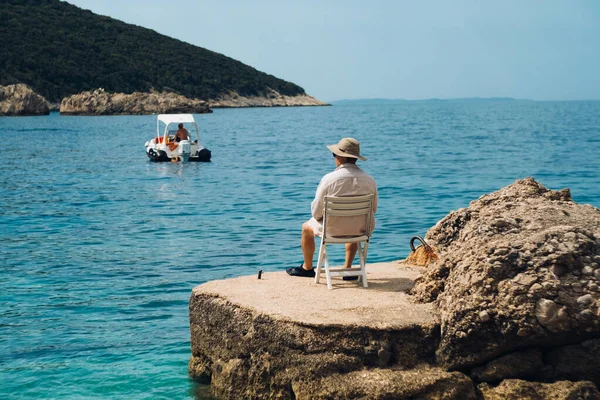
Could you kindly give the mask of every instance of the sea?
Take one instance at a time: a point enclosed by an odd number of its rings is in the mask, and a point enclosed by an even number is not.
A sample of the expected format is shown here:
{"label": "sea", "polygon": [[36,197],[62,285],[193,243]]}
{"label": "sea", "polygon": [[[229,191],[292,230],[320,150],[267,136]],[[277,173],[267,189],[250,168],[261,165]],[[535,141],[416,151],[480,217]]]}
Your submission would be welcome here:
{"label": "sea", "polygon": [[[407,257],[411,237],[425,235],[428,229],[453,210],[469,206],[469,202],[528,176],[551,189],[570,188],[574,201],[600,207],[600,101],[542,102],[497,99],[485,100],[401,102],[354,101],[319,107],[217,109],[211,114],[196,115],[201,143],[213,152],[211,163],[152,163],[146,157],[144,143],[156,134],[156,116],[50,116],[0,118],[0,139],[4,149],[0,183],[0,397],[4,399],[167,399],[210,398],[210,387],[194,383],[186,373],[190,352],[188,303],[193,287],[208,281],[274,271],[301,264],[300,239],[301,224],[310,217],[310,204],[321,177],[336,167],[327,146],[344,137],[356,137],[367,160],[358,165],[375,178],[380,193],[377,225],[368,255],[369,263],[392,261]],[[330,252],[330,261],[343,263],[343,252]]]}

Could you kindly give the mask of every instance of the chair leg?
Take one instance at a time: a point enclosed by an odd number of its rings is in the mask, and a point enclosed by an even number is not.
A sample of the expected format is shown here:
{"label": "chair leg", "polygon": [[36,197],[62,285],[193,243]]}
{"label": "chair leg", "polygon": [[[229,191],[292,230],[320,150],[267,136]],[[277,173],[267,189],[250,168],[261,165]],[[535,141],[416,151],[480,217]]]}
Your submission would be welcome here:
{"label": "chair leg", "polygon": [[369,242],[368,241],[364,243],[364,247],[361,248],[360,243],[359,245],[360,255],[359,257],[361,261],[361,267],[363,286],[365,288],[369,287],[368,286],[367,278],[366,273],[366,262]]}
{"label": "chair leg", "polygon": [[315,279],[315,283],[319,283],[320,281],[320,276],[324,258],[325,254],[325,246],[322,240],[319,251],[319,252],[317,265]]}
{"label": "chair leg", "polygon": [[332,288],[332,279],[330,270],[329,266],[328,257],[325,249],[324,254],[324,266],[326,274],[327,284],[329,290],[333,289]]}
{"label": "chair leg", "polygon": [[[359,264],[362,271],[363,259],[363,254],[362,243],[359,242],[358,245],[357,254],[358,252]],[[359,282],[363,280],[363,278],[362,273],[359,277]]]}

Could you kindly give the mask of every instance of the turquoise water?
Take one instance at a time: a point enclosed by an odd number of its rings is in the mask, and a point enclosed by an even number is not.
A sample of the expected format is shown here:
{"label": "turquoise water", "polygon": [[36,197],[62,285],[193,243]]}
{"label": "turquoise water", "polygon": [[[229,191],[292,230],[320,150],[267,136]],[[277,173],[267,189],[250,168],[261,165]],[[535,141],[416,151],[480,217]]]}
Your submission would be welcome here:
{"label": "turquoise water", "polygon": [[208,391],[187,379],[187,364],[190,354],[187,304],[192,287],[206,281],[256,273],[258,269],[277,271],[300,264],[299,235],[301,223],[310,217],[310,202],[320,178],[335,167],[326,145],[348,135],[358,138],[369,161],[359,164],[377,180],[380,192],[380,206],[369,262],[390,261],[407,256],[409,238],[426,230],[451,210],[467,206],[471,200],[530,175],[551,189],[571,188],[575,201],[600,205],[600,102],[459,102],[376,104],[347,104],[331,107],[222,110],[197,117],[203,143],[213,152],[213,162],[196,164],[157,164],[148,162],[142,144],[153,135],[156,121],[154,116],[70,117],[53,114],[46,117],[0,118],[0,137],[4,150],[0,203],[0,393],[2,398],[177,398],[204,397]]}

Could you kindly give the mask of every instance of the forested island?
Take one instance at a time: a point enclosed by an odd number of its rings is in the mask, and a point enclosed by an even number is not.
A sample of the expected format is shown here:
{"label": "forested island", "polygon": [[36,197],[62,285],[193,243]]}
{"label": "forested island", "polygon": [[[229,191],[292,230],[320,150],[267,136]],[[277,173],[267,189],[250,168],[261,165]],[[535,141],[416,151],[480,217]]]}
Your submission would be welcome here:
{"label": "forested island", "polygon": [[59,0],[4,0],[0,9],[0,42],[0,85],[24,84],[43,97],[56,109],[63,100],[85,92],[92,93],[98,89],[114,94],[154,93],[170,93],[194,100],[201,100],[219,107],[254,106],[317,105],[323,103],[307,95],[302,87],[260,71],[224,55],[165,36],[152,30],[95,14]]}

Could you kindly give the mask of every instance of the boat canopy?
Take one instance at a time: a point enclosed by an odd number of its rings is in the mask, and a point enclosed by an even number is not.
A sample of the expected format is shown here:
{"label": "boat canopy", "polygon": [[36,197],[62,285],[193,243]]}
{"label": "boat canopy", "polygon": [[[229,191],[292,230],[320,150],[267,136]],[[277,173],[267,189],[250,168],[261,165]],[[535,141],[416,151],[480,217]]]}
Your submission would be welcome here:
{"label": "boat canopy", "polygon": [[195,121],[192,114],[159,114],[157,118],[159,122],[162,122],[168,125],[172,123],[195,123]]}
{"label": "boat canopy", "polygon": [[[192,114],[160,114],[157,116],[157,120],[156,137],[163,135],[166,139],[169,134],[176,132],[174,130],[170,131],[169,126],[170,124],[187,123],[192,123],[196,134],[196,143],[199,143],[199,130],[197,125]],[[165,124],[164,130],[161,135],[161,131],[160,124],[161,122]]]}

